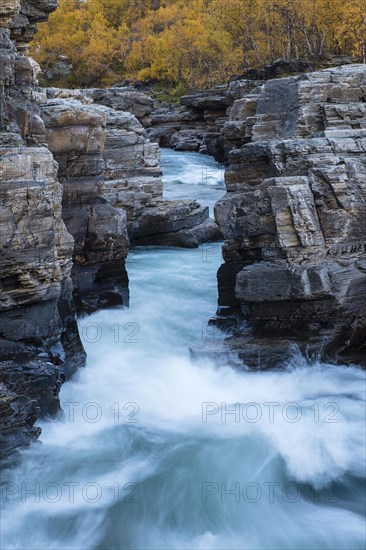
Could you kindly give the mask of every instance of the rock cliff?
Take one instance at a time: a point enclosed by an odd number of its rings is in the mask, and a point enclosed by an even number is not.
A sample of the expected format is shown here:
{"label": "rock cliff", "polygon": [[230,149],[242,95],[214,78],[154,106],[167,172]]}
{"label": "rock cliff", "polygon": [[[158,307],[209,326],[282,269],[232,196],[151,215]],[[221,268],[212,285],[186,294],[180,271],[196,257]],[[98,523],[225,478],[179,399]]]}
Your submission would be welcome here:
{"label": "rock cliff", "polygon": [[4,0],[0,6],[0,216],[1,250],[0,313],[0,401],[2,450],[6,452],[38,436],[39,431],[33,427],[38,414],[53,413],[58,409],[58,392],[62,381],[84,363],[85,355],[79,338],[72,296],[71,278],[73,239],[66,229],[61,217],[62,188],[57,179],[57,166],[49,150],[41,144],[45,141],[45,129],[37,103],[36,83],[37,65],[27,56],[27,45],[35,30],[35,22],[46,19],[48,13],[57,7],[54,0]]}
{"label": "rock cliff", "polygon": [[[198,91],[193,91],[189,94],[181,97],[178,105],[165,103],[158,100],[154,100],[152,111],[143,123],[148,127],[148,134],[151,140],[157,142],[163,147],[168,147],[180,151],[193,151],[211,155],[219,162],[227,162],[229,153],[231,149],[248,141],[248,136],[244,134],[249,129],[243,125],[243,120],[255,113],[255,97],[246,97],[254,94],[264,82],[291,75],[295,76],[311,70],[311,65],[308,61],[278,59],[274,63],[259,69],[250,69],[241,75],[234,75],[227,84],[221,85],[208,90]],[[351,58],[344,56],[335,56],[326,61],[324,66],[335,67],[356,62]],[[240,115],[235,111],[245,109]],[[245,102],[236,102],[240,99],[245,99]]]}
{"label": "rock cliff", "polygon": [[218,323],[234,329],[234,336],[225,341],[226,349],[236,349],[243,360],[252,366],[273,366],[284,359],[289,348],[299,347],[304,353],[346,362],[366,363],[366,73],[364,65],[352,65],[320,71],[297,77],[272,80],[258,85],[247,94],[248,81],[236,82],[236,89],[245,91],[234,102],[222,132],[229,155],[229,164],[225,177],[227,193],[216,206],[215,217],[225,237],[223,250],[225,262],[218,273],[219,297]]}
{"label": "rock cliff", "polygon": [[84,104],[74,99],[48,99],[40,103],[41,115],[46,127],[46,140],[58,165],[58,176],[63,188],[62,210],[63,219],[74,240],[72,277],[75,289],[74,293],[75,303],[79,313],[90,313],[98,309],[115,305],[128,305],[128,280],[125,264],[129,243],[127,233],[127,223],[125,211],[114,207],[103,195],[105,163],[104,156],[107,130],[107,113],[98,106],[91,104]]}
{"label": "rock cliff", "polygon": [[[150,141],[142,122],[147,123],[152,109],[152,100],[143,93],[127,88],[68,90],[49,88],[47,92],[47,98],[42,104],[42,115],[47,128],[47,142],[60,166],[59,175],[64,186],[64,217],[67,227],[78,243],[80,239],[80,225],[77,219],[79,206],[75,198],[75,185],[83,180],[89,181],[92,189],[98,193],[99,200],[104,200],[115,209],[115,215],[126,216],[128,238],[132,245],[150,245],[196,247],[203,242],[220,239],[221,234],[215,222],[209,218],[209,209],[191,201],[168,201],[163,199],[163,186],[161,178],[159,145]],[[80,261],[88,267],[83,254],[78,257],[76,252],[74,274]],[[75,285],[80,288],[81,280],[86,281],[85,273],[80,272],[79,283],[74,276]],[[76,214],[74,226],[69,222],[72,208]],[[72,122],[65,112],[71,108],[75,114]],[[116,243],[121,241],[116,232],[116,242],[112,249],[116,251]],[[109,264],[108,272],[115,272]],[[73,129],[72,135],[68,132],[71,125]],[[127,254],[127,243],[125,234],[125,246]],[[89,135],[92,127],[94,134]],[[128,107],[132,112],[124,111]]]}
{"label": "rock cliff", "polygon": [[38,66],[28,55],[28,43],[32,38],[38,21],[43,21],[57,6],[56,0],[4,0],[0,7],[0,153],[1,195],[0,224],[2,238],[0,316],[0,397],[2,445],[5,451],[27,443],[39,435],[39,430],[33,427],[38,415],[55,413],[59,406],[58,395],[61,383],[85,362],[85,355],[78,334],[75,311],[84,314],[105,307],[128,304],[128,277],[124,264],[130,244],[156,244],[170,246],[197,246],[201,241],[217,239],[221,235],[216,224],[208,216],[208,209],[189,201],[164,201],[159,160],[159,147],[148,139],[144,126],[150,126],[153,103],[148,96],[131,88],[76,90],[41,89],[37,87]]}

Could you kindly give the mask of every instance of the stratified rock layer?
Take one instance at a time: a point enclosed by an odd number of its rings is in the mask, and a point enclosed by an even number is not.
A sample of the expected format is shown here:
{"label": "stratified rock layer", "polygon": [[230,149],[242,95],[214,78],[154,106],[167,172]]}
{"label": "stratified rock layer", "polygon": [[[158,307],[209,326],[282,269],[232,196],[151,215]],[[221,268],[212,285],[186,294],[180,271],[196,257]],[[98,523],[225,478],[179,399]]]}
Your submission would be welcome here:
{"label": "stratified rock layer", "polygon": [[[346,362],[366,363],[366,74],[364,66],[353,65],[311,73],[302,77],[271,80],[235,101],[223,131],[228,149],[236,145],[229,155],[229,166],[225,175],[227,194],[216,204],[215,217],[225,237],[223,252],[225,261],[218,274],[219,294],[218,322],[234,327],[235,336],[225,342],[228,348],[236,349],[244,360],[252,366],[273,366],[283,360],[290,345],[295,345],[305,352]],[[235,326],[243,326],[244,320],[246,329],[235,330]]]}
{"label": "stratified rock layer", "polygon": [[[127,230],[131,245],[150,245],[196,247],[201,243],[222,238],[215,221],[209,219],[209,210],[191,201],[163,201],[163,187],[161,176],[159,146],[148,139],[145,128],[138,119],[145,122],[152,109],[152,100],[140,92],[125,88],[73,90],[51,88],[46,91],[48,99],[42,103],[42,113],[47,129],[47,141],[60,166],[59,174],[64,186],[64,218],[68,228],[78,243],[80,239],[77,219],[79,204],[75,194],[75,184],[87,186],[87,180],[100,197],[127,218]],[[74,227],[68,222],[72,208],[76,214]],[[75,255],[75,272],[82,256]],[[128,106],[134,113],[124,111]],[[76,286],[80,289],[80,284],[74,279]],[[69,130],[71,125],[73,130],[71,136]]]}
{"label": "stratified rock layer", "polygon": [[41,414],[54,414],[59,407],[58,394],[61,383],[85,362],[85,355],[79,338],[72,296],[71,278],[73,239],[66,229],[61,217],[62,188],[57,179],[57,166],[49,150],[40,144],[45,140],[45,129],[36,100],[37,94],[34,89],[38,67],[27,55],[27,44],[33,35],[36,21],[47,19],[47,14],[57,6],[54,1],[6,0],[0,4],[0,230],[1,237],[0,324],[0,371],[1,451],[6,452],[25,444],[39,435],[39,430],[33,427],[36,419]]}
{"label": "stratified rock layer", "polygon": [[[257,96],[263,83],[287,75],[297,75],[309,70],[310,65],[307,61],[295,60],[291,61],[280,59],[261,69],[251,69],[240,75],[233,76],[228,84],[217,86],[209,90],[197,91],[181,97],[178,105],[167,104],[156,100],[149,117],[141,120],[148,126],[148,134],[151,140],[157,142],[163,147],[168,147],[180,151],[194,151],[211,155],[219,162],[227,162],[230,150],[251,140],[251,124],[255,124],[253,117],[257,110]],[[283,88],[280,92],[280,96],[275,99],[276,105],[281,99],[285,105],[293,88],[287,89],[287,80],[283,79]],[[352,62],[349,58],[339,57],[334,57],[327,63],[330,67]],[[290,124],[290,119],[286,122]]]}
{"label": "stratified rock layer", "polygon": [[104,150],[106,139],[106,124],[107,118],[103,108],[89,104],[84,104],[74,99],[52,99],[41,103],[42,117],[46,126],[46,140],[59,166],[58,176],[63,186],[62,215],[68,231],[73,235],[75,242],[73,257],[72,277],[75,289],[74,293],[75,303],[80,313],[90,313],[98,309],[118,305],[128,305],[128,280],[125,264],[129,243],[127,233],[126,214],[124,210],[117,209],[103,196]]}

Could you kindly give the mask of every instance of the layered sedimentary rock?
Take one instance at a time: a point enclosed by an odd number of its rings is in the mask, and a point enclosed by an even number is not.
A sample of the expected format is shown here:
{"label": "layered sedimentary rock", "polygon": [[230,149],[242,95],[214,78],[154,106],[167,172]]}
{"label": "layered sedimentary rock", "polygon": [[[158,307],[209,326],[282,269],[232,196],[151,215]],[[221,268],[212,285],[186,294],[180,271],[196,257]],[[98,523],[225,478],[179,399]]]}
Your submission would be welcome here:
{"label": "layered sedimentary rock", "polygon": [[[64,218],[68,228],[78,242],[81,238],[76,236],[79,227],[77,219],[78,203],[75,199],[75,186],[77,182],[88,181],[97,194],[118,212],[126,217],[128,237],[132,245],[150,245],[195,247],[203,242],[220,239],[221,235],[215,222],[209,219],[208,209],[190,201],[163,201],[163,187],[161,178],[159,146],[148,139],[145,128],[133,113],[124,111],[126,107],[132,108],[131,102],[135,101],[133,111],[144,121],[151,111],[151,100],[143,94],[127,88],[112,88],[108,90],[64,90],[52,88],[47,90],[48,99],[42,105],[42,115],[46,123],[48,143],[60,166],[59,174],[64,186]],[[72,107],[78,114],[73,122],[62,112]],[[76,213],[74,228],[68,222],[72,209]],[[91,128],[95,128],[93,136],[87,136]],[[79,261],[76,252],[74,272]],[[69,130],[70,124],[73,129],[71,137]],[[83,167],[88,162],[87,173]]]}
{"label": "layered sedimentary rock", "polygon": [[[242,98],[253,92],[262,84],[261,80],[250,79],[249,74],[246,80],[233,80],[226,85],[218,86],[210,90],[195,92],[181,97],[179,106],[168,106],[155,102],[154,109],[150,117],[151,127],[147,129],[149,137],[164,147],[168,147],[180,151],[193,151],[211,155],[219,162],[226,162],[228,158],[228,153],[242,138],[239,125],[233,126],[232,141],[230,141],[230,126],[228,122],[234,119],[231,115],[237,100]],[[253,78],[257,73],[253,71]]]}
{"label": "layered sedimentary rock", "polygon": [[219,303],[218,320],[234,327],[235,336],[225,342],[229,349],[236,349],[244,360],[252,366],[271,366],[283,360],[288,349],[293,345],[310,354],[350,362],[365,363],[366,349],[366,74],[364,66],[352,65],[309,74],[305,76],[268,81],[235,101],[231,109],[230,119],[222,131],[229,143],[229,151],[234,141],[236,146],[229,154],[229,165],[225,177],[227,193],[216,206],[216,219],[225,236],[224,253],[225,262],[219,272]]}
{"label": "layered sedimentary rock", "polygon": [[[243,124],[244,120],[255,114],[256,110],[256,100],[255,95],[258,89],[264,82],[281,77],[301,74],[310,69],[310,62],[299,60],[291,61],[280,59],[273,63],[260,69],[249,69],[241,75],[236,75],[231,78],[228,84],[217,86],[209,90],[197,91],[181,97],[178,105],[169,105],[163,102],[155,101],[153,111],[148,119],[149,123],[148,134],[151,140],[158,142],[160,146],[167,147],[180,151],[193,151],[211,155],[219,162],[227,162],[230,150],[249,141],[249,119],[247,127]],[[324,65],[337,66],[347,63],[351,64],[353,59],[342,56],[338,57],[334,56],[327,61]],[[238,109],[245,112],[238,113]]]}
{"label": "layered sedimentary rock", "polygon": [[58,164],[58,176],[63,186],[62,216],[68,230],[73,236],[75,241],[72,274],[75,303],[80,313],[89,313],[103,307],[128,304],[128,279],[125,266],[129,243],[127,233],[126,214],[124,210],[117,209],[103,196],[104,150],[106,139],[107,116],[102,108],[72,99],[53,99],[41,103],[42,117],[46,126],[46,140]]}
{"label": "layered sedimentary rock", "polygon": [[45,130],[36,101],[37,95],[34,90],[38,66],[27,56],[27,43],[33,34],[36,21],[45,19],[56,4],[52,1],[5,1],[0,4],[0,193],[1,197],[0,216],[1,249],[0,314],[0,397],[2,450],[6,451],[28,442],[39,435],[39,430],[32,427],[39,414],[54,413],[58,407],[58,393],[62,381],[84,363],[85,355],[79,338],[72,296],[71,278],[73,239],[66,229],[61,217],[61,204],[62,188],[57,179],[57,166],[49,150],[41,144],[45,137]]}
{"label": "layered sedimentary rock", "polygon": [[154,108],[151,118],[151,125],[148,129],[148,134],[151,140],[157,142],[162,147],[169,147],[175,150],[182,151],[192,151],[196,152],[202,150],[204,136],[207,132],[207,128],[203,116],[203,112],[196,111],[182,106],[166,105],[160,101],[155,101]]}
{"label": "layered sedimentary rock", "polygon": [[228,152],[223,131],[229,119],[230,112],[235,101],[256,88],[261,81],[247,79],[238,81],[232,81],[226,85],[218,86],[209,90],[193,92],[180,98],[180,105],[167,105],[156,101],[150,119],[151,125],[148,129],[148,134],[151,140],[158,142],[162,147],[169,147],[178,151],[193,151],[214,156],[217,161],[222,162],[227,161]]}
{"label": "layered sedimentary rock", "polygon": [[[107,135],[104,154],[105,165],[103,194],[114,206],[125,209],[127,213],[128,234],[132,245],[151,245],[189,247],[195,247],[204,242],[221,239],[221,234],[215,222],[209,218],[209,209],[193,201],[171,201],[163,200],[163,187],[160,166],[160,150],[158,144],[149,139],[149,135],[144,127],[152,122],[150,117],[154,102],[146,95],[133,89],[116,87],[106,90],[87,90],[82,92],[99,104],[107,107]],[[132,113],[124,112],[127,107]]]}
{"label": "layered sedimentary rock", "polygon": [[148,130],[148,134],[151,139],[157,142],[163,147],[169,147],[178,151],[192,151],[213,155],[219,162],[224,160],[224,150],[221,146],[221,130],[227,119],[227,109],[232,102],[227,93],[229,87],[223,86],[204,92],[198,92],[188,96],[183,96],[180,100],[180,106],[172,107],[156,102],[151,117],[151,126]]}
{"label": "layered sedimentary rock", "polygon": [[99,104],[109,107],[116,111],[122,111],[134,115],[145,127],[149,125],[151,121],[150,116],[154,107],[154,101],[146,94],[135,89],[134,87],[128,86],[123,87],[119,86],[108,88],[68,89],[56,88],[47,88],[47,96],[51,98],[70,99],[75,99],[83,102]]}

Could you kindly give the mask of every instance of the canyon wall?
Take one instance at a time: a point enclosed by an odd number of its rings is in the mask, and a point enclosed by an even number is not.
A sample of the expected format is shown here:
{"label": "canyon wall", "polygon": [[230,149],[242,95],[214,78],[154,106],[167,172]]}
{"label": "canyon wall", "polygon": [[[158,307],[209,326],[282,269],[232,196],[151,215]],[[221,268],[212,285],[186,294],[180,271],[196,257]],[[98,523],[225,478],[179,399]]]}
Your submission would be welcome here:
{"label": "canyon wall", "polygon": [[[152,112],[147,120],[148,132],[150,139],[157,142],[163,147],[169,147],[178,151],[192,151],[212,155],[218,162],[226,162],[228,158],[228,153],[232,144],[227,139],[223,132],[227,124],[232,107],[235,101],[251,91],[265,81],[291,74],[298,74],[310,69],[310,63],[299,60],[289,61],[280,59],[272,64],[260,69],[250,69],[241,75],[233,76],[229,83],[217,86],[209,90],[196,91],[181,97],[178,104],[167,104],[158,100],[154,100]],[[239,135],[233,139],[238,140]]]}
{"label": "canyon wall", "polygon": [[[41,104],[42,114],[47,130],[46,140],[60,166],[59,175],[64,187],[64,219],[76,242],[80,243],[80,228],[78,193],[76,186],[84,185],[84,196],[88,184],[98,196],[98,201],[104,201],[114,209],[116,216],[125,216],[124,224],[127,228],[124,246],[127,254],[128,241],[133,245],[151,245],[189,247],[196,247],[203,242],[220,239],[221,235],[216,223],[209,217],[209,209],[193,201],[164,201],[160,164],[160,150],[158,145],[150,140],[143,124],[149,125],[153,102],[147,95],[132,89],[115,87],[108,89],[69,90],[52,88],[46,90],[47,96]],[[74,258],[74,281],[77,288],[86,283],[91,271],[84,255],[76,252]],[[105,283],[106,277],[112,276],[116,287],[115,269],[110,261],[108,266],[102,268],[104,282],[97,274],[93,294],[99,294],[99,301],[93,303],[98,307],[118,302],[106,300],[100,297],[102,290],[100,282]],[[119,231],[111,225],[108,240],[113,246],[113,253],[122,241]],[[88,298],[89,305],[86,309],[90,312],[93,306]],[[87,266],[87,273],[79,268]],[[120,303],[127,303],[124,297]],[[93,135],[88,134],[93,127]],[[95,237],[89,241],[95,243]]]}
{"label": "canyon wall", "polygon": [[225,262],[218,273],[219,295],[218,325],[231,328],[233,336],[225,341],[226,349],[236,349],[243,360],[251,366],[274,366],[284,360],[289,349],[299,349],[308,355],[364,364],[366,359],[366,68],[359,64],[324,70],[298,77],[271,80],[257,85],[248,93],[248,81],[236,81],[236,89],[245,91],[234,102],[222,132],[229,155],[229,162],[225,177],[227,193],[216,206],[215,217],[225,237],[223,252]]}
{"label": "canyon wall", "polygon": [[0,7],[0,228],[1,235],[0,340],[0,401],[2,448],[4,452],[23,444],[38,436],[39,430],[33,427],[36,419],[40,414],[56,412],[59,406],[58,392],[63,380],[84,364],[85,356],[79,337],[72,297],[72,284],[71,279],[73,239],[67,231],[61,216],[62,189],[57,177],[57,166],[48,148],[42,145],[45,141],[45,127],[40,116],[35,88],[38,67],[27,55],[27,44],[34,34],[36,21],[45,20],[48,13],[56,7],[56,1],[16,0],[4,0]]}
{"label": "canyon wall", "polygon": [[129,245],[126,214],[125,210],[115,208],[103,195],[105,163],[104,157],[107,135],[107,113],[98,106],[82,103],[75,99],[56,99],[48,100],[46,94],[40,103],[41,115],[46,127],[46,141],[58,165],[58,177],[63,187],[62,216],[68,230],[74,238],[72,277],[74,288],[74,298],[77,309],[80,314],[90,313],[99,309],[116,305],[128,305],[128,280],[125,264]]}
{"label": "canyon wall", "polygon": [[[150,115],[141,121],[147,128],[149,138],[163,146],[179,151],[192,151],[213,156],[219,162],[227,162],[229,152],[234,146],[244,144],[243,125],[233,121],[243,120],[244,115],[239,119],[235,116],[233,107],[237,100],[249,95],[265,82],[291,75],[296,76],[311,70],[311,64],[303,60],[292,60],[278,59],[277,61],[260,69],[248,69],[241,75],[234,75],[227,84],[223,84],[208,90],[194,91],[181,97],[178,103],[168,103],[155,98]],[[356,62],[347,56],[331,56],[328,61],[324,61],[325,66],[336,67]],[[249,111],[246,116],[250,117],[251,101],[246,106]]]}

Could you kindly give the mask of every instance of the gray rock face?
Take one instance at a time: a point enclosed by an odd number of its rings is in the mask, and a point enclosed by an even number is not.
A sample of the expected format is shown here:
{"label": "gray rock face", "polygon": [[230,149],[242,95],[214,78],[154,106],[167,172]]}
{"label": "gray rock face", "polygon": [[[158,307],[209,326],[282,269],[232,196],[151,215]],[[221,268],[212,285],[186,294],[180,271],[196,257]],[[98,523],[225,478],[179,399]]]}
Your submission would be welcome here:
{"label": "gray rock face", "polygon": [[108,107],[116,111],[128,112],[134,115],[144,126],[148,126],[150,122],[150,116],[152,112],[154,103],[152,99],[147,95],[139,91],[132,87],[123,87],[115,86],[111,88],[101,89],[97,88],[81,89],[76,89],[70,90],[55,88],[48,88],[47,93],[49,98],[69,99],[76,99],[83,102],[88,101]]}
{"label": "gray rock face", "polygon": [[201,244],[207,242],[213,242],[221,239],[222,235],[217,225],[213,220],[209,218],[209,211],[208,207],[202,207],[194,201],[159,201],[156,206],[145,210],[139,220],[138,232],[136,234],[132,233],[132,238],[135,245],[151,245],[168,246],[188,248],[196,248]]}
{"label": "gray rock face", "polygon": [[[179,106],[169,106],[156,100],[149,122],[148,134],[151,140],[158,142],[160,146],[182,151],[195,151],[211,155],[219,162],[227,162],[229,153],[233,149],[252,140],[253,126],[258,121],[257,114],[262,116],[260,127],[264,135],[258,139],[270,139],[282,127],[282,139],[292,136],[292,126],[295,122],[297,109],[297,77],[278,80],[285,75],[297,75],[310,70],[310,64],[304,60],[288,61],[280,59],[262,69],[247,70],[244,74],[233,76],[227,85],[218,86],[210,90],[195,92],[181,97]],[[340,64],[339,57],[328,61],[331,66]],[[266,82],[266,93],[262,95],[260,90]],[[309,97],[308,90],[304,89],[305,99]],[[349,59],[343,63],[352,63]],[[275,83],[271,84],[272,79],[276,79]],[[291,111],[294,116],[288,116]],[[315,118],[319,118],[318,112]],[[268,125],[264,124],[268,119]]]}
{"label": "gray rock face", "polygon": [[158,146],[147,139],[145,130],[133,114],[122,111],[116,111],[103,106],[107,122],[107,133],[105,147],[103,155],[105,164],[104,171],[103,196],[117,208],[125,209],[127,216],[127,226],[129,235],[132,243],[135,234],[138,234],[140,216],[161,198],[163,189],[160,166],[160,151]]}
{"label": "gray rock face", "polygon": [[[45,137],[45,129],[36,101],[35,85],[38,67],[27,55],[27,42],[33,35],[36,21],[44,20],[56,5],[53,1],[18,1],[7,0],[0,5],[0,230],[1,237],[0,320],[0,378],[1,442],[2,452],[7,452],[39,436],[39,430],[33,427],[36,419],[41,414],[54,414],[59,407],[58,394],[62,382],[84,363],[85,355],[78,332],[72,295],[71,278],[73,240],[61,219],[61,206],[62,188],[57,179],[57,166],[49,150],[41,144]],[[20,22],[25,32],[18,33]]]}
{"label": "gray rock face", "polygon": [[105,147],[107,135],[107,118],[105,109],[93,104],[84,104],[74,99],[53,99],[41,103],[42,115],[46,128],[46,140],[58,164],[58,176],[63,186],[62,213],[65,224],[74,239],[72,278],[75,289],[74,293],[75,301],[79,313],[90,313],[104,307],[115,305],[128,305],[128,280],[125,263],[128,251],[127,220],[125,211],[114,207],[103,195],[103,177],[105,169]]}
{"label": "gray rock face", "polygon": [[205,122],[201,113],[181,107],[171,106],[165,106],[156,100],[150,120],[150,126],[147,131],[151,141],[156,142],[162,147],[169,147],[175,150],[199,151],[203,145],[203,140],[204,136],[207,131]]}
{"label": "gray rock face", "polygon": [[[235,100],[224,133],[231,145],[235,138],[241,147],[231,150],[226,177],[227,194],[216,204],[215,217],[225,237],[224,252],[225,263],[219,271],[219,302],[218,321],[247,328],[238,330],[226,343],[252,366],[269,366],[283,359],[290,344],[297,345],[304,351],[340,361],[366,364],[366,133],[365,129],[366,73],[364,66],[351,65],[312,73],[301,77],[275,80],[263,84],[246,96]],[[276,361],[271,349],[276,349]]]}
{"label": "gray rock face", "polygon": [[[27,56],[28,50],[28,44],[32,39],[36,31],[36,23],[47,20],[49,13],[53,12],[58,7],[57,0],[18,0],[19,8],[15,12],[9,24],[12,40],[16,42],[18,51]],[[9,0],[5,0],[7,3]]]}
{"label": "gray rock face", "polygon": [[[227,85],[215,87],[211,90],[193,93],[180,98],[180,106],[167,106],[156,101],[151,116],[151,126],[148,130],[148,134],[151,139],[158,142],[162,146],[181,151],[196,151],[214,156],[217,161],[222,162],[227,161],[229,141],[228,136],[223,134],[224,129],[229,119],[229,115],[236,100],[248,94],[257,87],[260,82],[254,80],[232,81]],[[235,136],[231,149],[236,142],[237,124],[235,128]]]}
{"label": "gray rock face", "polygon": [[168,107],[155,101],[154,109],[151,116],[151,126],[148,130],[148,134],[151,140],[158,142],[160,146],[167,147],[180,151],[195,151],[213,155],[219,161],[223,160],[224,149],[217,145],[223,125],[227,119],[227,107],[233,102],[226,87],[219,87],[213,90],[181,97],[179,107]]}
{"label": "gray rock face", "polygon": [[[59,174],[64,186],[64,218],[68,228],[78,243],[84,230],[80,230],[79,203],[75,201],[75,187],[70,182],[70,178],[90,194],[91,190],[97,190],[97,196],[113,207],[115,212],[126,218],[128,237],[132,245],[152,245],[189,247],[197,247],[200,243],[219,239],[221,234],[215,222],[209,219],[208,209],[187,201],[164,201],[160,165],[160,147],[148,139],[145,128],[134,114],[123,110],[135,97],[134,111],[142,121],[150,112],[152,99],[128,88],[112,88],[108,90],[64,90],[52,88],[47,90],[47,99],[42,105],[42,116],[47,126],[47,141],[59,164]],[[79,273],[80,260],[87,267],[90,276],[90,266],[82,253],[79,258],[76,251],[74,273]],[[112,248],[117,251],[121,237],[116,229],[116,239]],[[74,276],[75,285],[79,288],[81,284]],[[75,212],[75,221],[71,221],[73,208]],[[128,243],[125,239],[126,257]]]}

